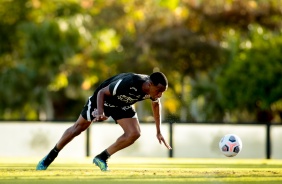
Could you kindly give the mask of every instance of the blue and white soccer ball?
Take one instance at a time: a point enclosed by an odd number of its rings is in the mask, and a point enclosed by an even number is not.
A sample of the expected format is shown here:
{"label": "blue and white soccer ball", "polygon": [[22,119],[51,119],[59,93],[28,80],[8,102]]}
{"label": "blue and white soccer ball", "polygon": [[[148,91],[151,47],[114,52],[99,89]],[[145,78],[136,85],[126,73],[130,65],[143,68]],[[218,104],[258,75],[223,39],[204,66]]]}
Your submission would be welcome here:
{"label": "blue and white soccer ball", "polygon": [[220,140],[219,145],[220,150],[225,156],[229,157],[233,157],[237,155],[242,149],[242,142],[239,136],[238,136],[234,134],[227,134]]}

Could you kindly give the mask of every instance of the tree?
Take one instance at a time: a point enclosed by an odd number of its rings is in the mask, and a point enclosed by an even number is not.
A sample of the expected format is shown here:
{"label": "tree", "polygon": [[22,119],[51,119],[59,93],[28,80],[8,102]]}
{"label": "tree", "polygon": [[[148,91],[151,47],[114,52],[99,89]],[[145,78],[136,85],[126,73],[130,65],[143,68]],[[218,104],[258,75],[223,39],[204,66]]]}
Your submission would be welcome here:
{"label": "tree", "polygon": [[[71,18],[74,13],[72,4],[65,5],[58,2],[59,7],[47,1],[3,1],[0,7],[11,7],[15,10],[12,15],[1,21],[6,24],[7,47],[7,51],[1,59],[3,62],[8,59],[8,63],[5,63],[1,69],[1,89],[5,89],[0,91],[1,99],[1,109],[3,112],[3,118],[8,117],[26,119],[38,119],[38,113],[43,112],[48,115],[46,118],[53,119],[53,110],[52,91],[56,91],[67,86],[67,80],[68,74],[64,62],[69,58],[74,55],[79,48],[78,44],[79,38],[78,29],[64,18],[65,14],[61,13],[64,8],[70,10],[68,14]],[[3,15],[9,15],[10,9],[3,9]],[[54,11],[44,11],[47,7],[44,3],[49,4],[49,8]],[[62,18],[53,19],[59,14]],[[46,17],[43,20],[39,17]],[[79,9],[75,9],[77,14]],[[13,20],[15,21],[7,21],[7,19]],[[42,12],[37,10],[41,8]],[[19,13],[21,16],[15,16]]]}
{"label": "tree", "polygon": [[[280,62],[278,54],[269,54],[259,55],[266,49],[271,49],[274,53],[278,53],[280,45],[281,23],[281,13],[278,0],[262,1],[249,1],[241,0],[233,1],[221,0],[217,1],[203,0],[194,1],[186,0],[155,1],[147,0],[95,1],[91,0],[81,1],[67,0],[63,1],[35,0],[5,0],[0,2],[0,72],[1,76],[0,83],[0,118],[9,119],[13,118],[30,119],[39,119],[39,114],[47,114],[48,119],[74,119],[87,97],[93,93],[92,89],[105,79],[114,74],[122,72],[150,73],[154,70],[164,71],[169,79],[169,89],[165,96],[164,106],[169,115],[182,120],[224,120],[226,112],[238,119],[237,112],[243,109],[247,109],[252,118],[257,110],[269,109],[279,111],[281,104],[280,97],[271,90],[271,95],[268,99],[260,100],[255,100],[260,107],[255,107],[248,101],[248,106],[235,102],[228,105],[227,100],[231,97],[229,93],[232,88],[226,88],[230,81],[236,83],[237,78],[232,78],[233,66],[235,71],[240,71],[247,67],[251,69],[264,66],[266,71],[272,73],[265,82],[269,84],[268,88],[281,92],[274,84],[281,82],[273,76],[280,76],[275,67],[270,67],[260,61],[261,56],[274,63]],[[248,80],[246,84],[262,81],[261,76],[252,75],[252,80]],[[263,29],[263,33],[256,36],[255,32]],[[263,45],[263,39],[267,40],[270,45]],[[239,76],[237,81],[244,82]],[[258,60],[251,63],[251,59]],[[260,96],[266,94],[260,92]],[[273,45],[278,48],[272,49]]]}
{"label": "tree", "polygon": [[261,27],[253,25],[250,30],[250,34],[249,38],[237,41],[239,49],[237,54],[234,56],[234,60],[228,64],[228,65],[219,77],[218,82],[222,96],[222,103],[224,107],[231,111],[240,109],[241,112],[247,110],[248,112],[256,114],[256,120],[260,122],[268,122],[272,120],[274,115],[271,108],[272,104],[282,99],[282,61],[281,56],[282,40],[282,36],[281,32],[275,33]]}
{"label": "tree", "polygon": [[[192,93],[194,97],[204,99],[204,103],[199,104],[199,109],[205,109],[201,112],[207,119],[205,120],[218,120],[222,121],[226,118],[225,114],[228,114],[228,117],[232,114],[231,119],[227,118],[227,121],[247,121],[254,120],[257,113],[257,106],[247,107],[243,103],[239,106],[237,104],[233,106],[232,111],[229,107],[228,103],[232,103],[234,97],[230,94],[238,92],[235,88],[230,88],[231,81],[237,83],[239,88],[245,85],[242,83],[248,83],[249,78],[245,76],[245,80],[237,80],[234,78],[230,81],[225,75],[221,75],[221,73],[226,73],[225,70],[232,71],[235,64],[235,59],[237,63],[244,58],[239,58],[238,54],[243,52],[240,43],[243,42],[247,45],[255,45],[251,42],[255,40],[250,38],[254,31],[250,31],[255,25],[259,25],[260,29],[257,30],[264,30],[262,34],[267,34],[265,35],[260,35],[262,41],[263,37],[267,37],[270,42],[275,38],[269,35],[276,35],[281,29],[281,23],[278,22],[281,18],[281,12],[279,12],[279,2],[274,0],[266,1],[239,1],[204,1],[200,2],[192,1],[185,1],[190,10],[196,12],[197,16],[204,20],[205,24],[199,24],[200,32],[208,35],[207,37],[216,39],[222,48],[226,49],[229,52],[225,52],[220,56],[225,58],[228,62],[222,64],[210,69],[205,78],[201,73],[196,82],[193,84]],[[220,84],[217,83],[217,79],[225,81],[224,89]],[[249,66],[256,67],[256,62],[249,62]],[[253,81],[261,79],[255,77],[255,75],[251,77]],[[274,106],[278,108],[280,103],[276,102]],[[222,102],[222,97],[226,100],[224,106]],[[235,77],[240,77],[241,75],[233,73]],[[272,60],[268,56],[265,56],[265,59]],[[265,49],[271,49],[271,47],[265,47]],[[241,109],[249,109],[249,111],[245,111]],[[272,72],[270,68],[268,72]],[[227,96],[223,96],[229,93]],[[250,94],[248,97],[252,97]]]}

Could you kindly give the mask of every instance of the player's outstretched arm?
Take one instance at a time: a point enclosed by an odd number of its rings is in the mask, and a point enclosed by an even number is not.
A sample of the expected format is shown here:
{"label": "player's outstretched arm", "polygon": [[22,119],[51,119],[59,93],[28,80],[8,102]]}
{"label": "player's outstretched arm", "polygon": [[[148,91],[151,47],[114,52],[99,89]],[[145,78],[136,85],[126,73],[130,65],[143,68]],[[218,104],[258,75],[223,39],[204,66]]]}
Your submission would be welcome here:
{"label": "player's outstretched arm", "polygon": [[164,138],[161,133],[161,112],[160,114],[161,108],[161,104],[159,99],[156,101],[152,101],[152,109],[155,122],[156,126],[157,134],[157,139],[158,139],[160,144],[163,143],[164,143],[164,144],[168,149],[172,149],[170,145],[168,144]]}

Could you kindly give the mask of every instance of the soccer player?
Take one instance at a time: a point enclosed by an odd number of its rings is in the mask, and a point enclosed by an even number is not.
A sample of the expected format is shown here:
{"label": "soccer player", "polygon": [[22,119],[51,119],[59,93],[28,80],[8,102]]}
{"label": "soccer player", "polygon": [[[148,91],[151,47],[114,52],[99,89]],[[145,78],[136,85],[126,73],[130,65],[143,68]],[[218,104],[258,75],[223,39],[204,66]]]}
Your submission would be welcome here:
{"label": "soccer player", "polygon": [[67,129],[55,146],[37,165],[36,170],[46,170],[58,155],[58,154],[64,147],[67,144],[75,137],[85,130],[94,122],[107,120],[111,116],[115,121],[115,122],[121,126],[124,132],[115,142],[99,154],[93,158],[93,163],[96,165],[103,171],[108,171],[107,160],[109,157],[118,151],[127,147],[134,143],[140,136],[140,127],[137,115],[132,105],[139,101],[147,99],[151,99],[152,109],[156,126],[157,138],[160,144],[163,143],[169,150],[171,147],[166,141],[162,135],[161,130],[161,116],[160,112],[161,108],[160,99],[163,93],[167,90],[168,84],[166,76],[160,72],[153,72],[150,76],[142,74],[128,73],[122,73],[112,77],[101,83],[91,96],[90,96],[81,113],[76,123]]}

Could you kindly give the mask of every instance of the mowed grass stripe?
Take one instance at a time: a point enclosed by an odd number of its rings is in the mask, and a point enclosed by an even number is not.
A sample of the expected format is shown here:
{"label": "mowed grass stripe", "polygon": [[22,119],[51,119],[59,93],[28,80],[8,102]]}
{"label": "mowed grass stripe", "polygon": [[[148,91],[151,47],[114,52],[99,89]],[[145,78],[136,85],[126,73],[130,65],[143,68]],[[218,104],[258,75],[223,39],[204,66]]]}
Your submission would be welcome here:
{"label": "mowed grass stripe", "polygon": [[119,183],[123,182],[134,183],[183,183],[187,182],[194,183],[265,183],[282,183],[282,160],[262,160],[216,159],[177,159],[155,158],[117,158],[109,160],[110,172],[101,172],[97,167],[92,164],[92,158],[80,159],[59,159],[54,163],[45,171],[35,171],[35,167],[39,159],[31,158],[24,159],[22,158],[6,159],[0,158],[0,183],[54,183],[58,184],[71,183],[86,183],[90,182],[101,183]]}

